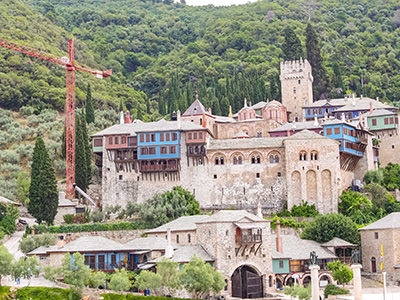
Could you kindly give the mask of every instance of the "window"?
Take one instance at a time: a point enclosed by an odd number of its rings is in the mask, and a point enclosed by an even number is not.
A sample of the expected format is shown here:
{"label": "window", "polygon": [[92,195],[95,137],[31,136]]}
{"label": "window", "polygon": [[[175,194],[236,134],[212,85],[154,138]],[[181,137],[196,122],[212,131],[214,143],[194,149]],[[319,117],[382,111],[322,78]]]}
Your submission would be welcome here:
{"label": "window", "polygon": [[301,84],[301,80],[298,80],[298,84]]}
{"label": "window", "polygon": [[374,234],[376,240],[377,238],[378,240],[379,236],[378,232],[375,232]]}
{"label": "window", "polygon": [[147,155],[148,153],[148,148],[141,148],[140,151],[141,155]]}
{"label": "window", "polygon": [[299,156],[299,160],[304,161],[308,160],[307,159],[307,153],[303,151],[301,152],[300,152]]}
{"label": "window", "polygon": [[256,178],[260,178],[260,173],[256,173]]}
{"label": "window", "polygon": [[377,125],[377,119],[372,119],[372,125],[375,126]]}
{"label": "window", "polygon": [[269,159],[271,164],[274,163],[274,156],[272,155],[271,154]]}
{"label": "window", "polygon": [[334,129],[334,133],[335,135],[340,134],[340,127],[335,127]]}
{"label": "window", "polygon": [[177,133],[172,133],[172,141],[176,141],[177,139]]}
{"label": "window", "polygon": [[395,149],[395,145],[392,145],[392,149]]}
{"label": "window", "polygon": [[257,136],[258,138],[262,137],[262,132],[257,132]]}
{"label": "window", "polygon": [[143,144],[144,140],[144,134],[140,134],[140,142],[142,142]]}
{"label": "window", "polygon": [[320,107],[318,112],[320,116],[322,113],[322,108],[321,109]]}
{"label": "window", "polygon": [[197,132],[193,133],[193,139],[196,140],[197,140]]}
{"label": "window", "polygon": [[171,154],[175,154],[176,152],[176,146],[170,146],[170,152]]}
{"label": "window", "polygon": [[188,133],[188,139],[191,140],[193,139],[193,135],[190,131],[190,133]]}
{"label": "window", "polygon": [[395,124],[399,124],[399,122],[398,117],[395,117]]}
{"label": "window", "polygon": [[275,155],[275,163],[279,163],[279,156],[277,155]]}
{"label": "window", "polygon": [[167,152],[167,147],[163,146],[165,147],[161,147],[160,149],[160,153],[163,154],[167,154],[168,150]]}
{"label": "window", "polygon": [[224,159],[222,156],[220,159],[220,164],[223,165],[224,165]]}
{"label": "window", "polygon": [[160,138],[160,142],[163,142],[164,140],[164,133],[160,133],[159,138]]}
{"label": "window", "polygon": [[146,134],[146,142],[150,142],[150,134]]}
{"label": "window", "polygon": [[201,117],[200,119],[199,122],[200,120],[200,125],[202,125],[202,122],[203,124]]}
{"label": "window", "polygon": [[188,234],[188,243],[191,243],[191,236],[192,235]]}
{"label": "window", "polygon": [[188,146],[189,154],[193,154],[193,148],[191,145],[189,148]]}
{"label": "window", "polygon": [[256,161],[258,165],[259,163],[260,165],[261,161],[260,155],[259,157],[258,155]]}
{"label": "window", "polygon": [[114,140],[115,144],[119,144],[119,137],[115,137]]}
{"label": "window", "polygon": [[293,93],[296,94],[296,87],[293,88]]}
{"label": "window", "polygon": [[119,180],[123,180],[123,175],[119,175]]}
{"label": "window", "polygon": [[332,128],[327,128],[326,131],[326,135],[332,135]]}
{"label": "window", "polygon": [[198,134],[198,139],[203,139],[203,134],[204,133],[200,132]]}
{"label": "window", "polygon": [[281,172],[278,172],[277,175],[277,177],[281,177]]}
{"label": "window", "polygon": [[236,155],[233,159],[233,164],[236,165],[237,163],[237,159]]}
{"label": "window", "polygon": [[103,142],[102,138],[97,138],[99,139],[94,139],[93,142],[94,147],[99,147],[103,146]]}
{"label": "window", "polygon": [[217,156],[215,159],[215,165],[218,165],[219,163],[219,159]]}
{"label": "window", "polygon": [[252,156],[251,161],[252,164],[255,164],[256,163],[255,156]]}
{"label": "window", "polygon": [[394,118],[392,116],[390,119],[390,124],[394,124]]}
{"label": "window", "polygon": [[126,138],[127,137],[123,136],[121,138],[121,144],[125,144],[126,142]]}
{"label": "window", "polygon": [[109,137],[109,145],[113,145],[113,138],[111,137]]}
{"label": "window", "polygon": [[151,134],[151,142],[156,142],[156,135],[155,134]]}
{"label": "window", "polygon": [[240,155],[238,158],[238,164],[242,164],[242,158]]}
{"label": "window", "polygon": [[217,175],[215,173],[213,176],[214,179],[217,179]]}
{"label": "window", "polygon": [[279,267],[280,269],[284,268],[284,261],[280,260],[279,263]]}
{"label": "window", "polygon": [[312,151],[314,152],[311,152],[310,159],[313,160],[318,160],[318,155],[316,151]]}
{"label": "window", "polygon": [[176,235],[176,243],[179,244],[179,235]]}
{"label": "window", "polygon": [[384,118],[384,123],[386,126],[389,122],[388,118]]}
{"label": "window", "polygon": [[156,153],[156,148],[154,147],[150,147],[149,150],[149,154],[151,155],[155,155]]}
{"label": "window", "polygon": [[167,133],[165,134],[166,138],[165,140],[168,141],[170,141],[170,133]]}

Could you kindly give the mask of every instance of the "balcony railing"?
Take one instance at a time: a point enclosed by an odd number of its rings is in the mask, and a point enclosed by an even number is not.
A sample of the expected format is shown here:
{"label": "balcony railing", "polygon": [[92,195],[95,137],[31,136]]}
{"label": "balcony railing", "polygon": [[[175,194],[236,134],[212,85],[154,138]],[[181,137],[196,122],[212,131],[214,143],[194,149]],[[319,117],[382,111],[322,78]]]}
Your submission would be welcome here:
{"label": "balcony railing", "polygon": [[244,234],[237,236],[237,242],[242,243],[258,243],[262,242],[262,235],[260,234]]}
{"label": "balcony railing", "polygon": [[156,164],[152,165],[140,165],[140,171],[143,172],[150,172],[169,171],[178,171],[178,164]]}

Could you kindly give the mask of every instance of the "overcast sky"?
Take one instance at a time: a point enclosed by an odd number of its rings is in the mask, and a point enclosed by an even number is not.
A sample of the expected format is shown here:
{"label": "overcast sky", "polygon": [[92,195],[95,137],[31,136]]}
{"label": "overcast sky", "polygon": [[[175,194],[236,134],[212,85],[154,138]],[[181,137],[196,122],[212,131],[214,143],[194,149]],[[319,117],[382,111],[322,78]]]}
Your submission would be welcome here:
{"label": "overcast sky", "polygon": [[255,2],[259,0],[186,0],[186,3],[189,5],[203,5],[212,4],[216,6],[226,5],[243,4],[250,2]]}

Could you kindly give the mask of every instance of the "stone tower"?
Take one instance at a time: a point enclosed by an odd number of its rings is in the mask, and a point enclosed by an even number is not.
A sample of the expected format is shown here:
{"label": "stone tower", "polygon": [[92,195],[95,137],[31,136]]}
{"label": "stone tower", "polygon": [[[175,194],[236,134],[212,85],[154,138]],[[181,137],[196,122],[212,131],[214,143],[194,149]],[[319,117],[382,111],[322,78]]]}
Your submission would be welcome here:
{"label": "stone tower", "polygon": [[299,59],[301,60],[289,61],[284,61],[280,63],[280,76],[281,84],[282,104],[286,106],[289,113],[290,111],[289,121],[302,121],[304,113],[303,110],[303,106],[309,105],[313,103],[313,96],[312,85],[313,79],[311,66],[307,59]]}

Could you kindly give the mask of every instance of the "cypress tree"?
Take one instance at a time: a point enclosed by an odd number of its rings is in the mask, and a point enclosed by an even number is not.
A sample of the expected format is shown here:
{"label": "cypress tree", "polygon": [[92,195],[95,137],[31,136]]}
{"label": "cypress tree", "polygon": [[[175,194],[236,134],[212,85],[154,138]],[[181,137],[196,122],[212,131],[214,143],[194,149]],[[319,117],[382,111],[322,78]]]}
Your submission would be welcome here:
{"label": "cypress tree", "polygon": [[83,134],[82,121],[82,117],[78,116],[76,119],[75,138],[75,182],[79,188],[80,188],[84,191],[88,190],[87,189],[87,177],[88,179],[87,165],[86,161],[87,159],[85,142]]}
{"label": "cypress tree", "polygon": [[304,55],[302,47],[300,40],[293,30],[291,28],[287,27],[284,31],[284,37],[285,39],[282,48],[284,59],[289,61],[292,60],[297,60],[304,57]]}
{"label": "cypress tree", "polygon": [[31,168],[31,180],[29,190],[29,197],[30,201],[28,207],[29,213],[37,219],[38,223],[44,221],[48,224],[52,223],[57,212],[58,204],[58,200],[57,183],[54,169],[46,148],[42,138],[38,137],[35,144]]}
{"label": "cypress tree", "polygon": [[328,86],[328,79],[326,71],[323,65],[323,60],[320,51],[317,35],[314,29],[311,24],[308,24],[306,28],[306,40],[307,58],[312,67],[312,74],[314,79],[313,86],[313,91],[314,99],[319,99],[322,93],[326,93]]}
{"label": "cypress tree", "polygon": [[62,158],[66,159],[66,128],[64,123],[64,126],[62,138],[62,154],[61,152]]}
{"label": "cypress tree", "polygon": [[229,106],[230,104],[228,99],[226,96],[222,98],[220,108],[221,108],[221,112],[223,116],[228,116],[229,112]]}
{"label": "cypress tree", "polygon": [[83,112],[81,116],[80,115],[81,120],[80,120],[82,128],[82,135],[85,148],[86,160],[85,158],[87,177],[86,186],[88,187],[90,183],[91,179],[91,170],[92,154],[92,150],[90,140],[88,134],[86,120],[85,114]]}
{"label": "cypress tree", "polygon": [[93,103],[92,102],[91,87],[89,83],[87,88],[86,103],[85,109],[86,117],[86,121],[88,124],[93,123],[95,119]]}

